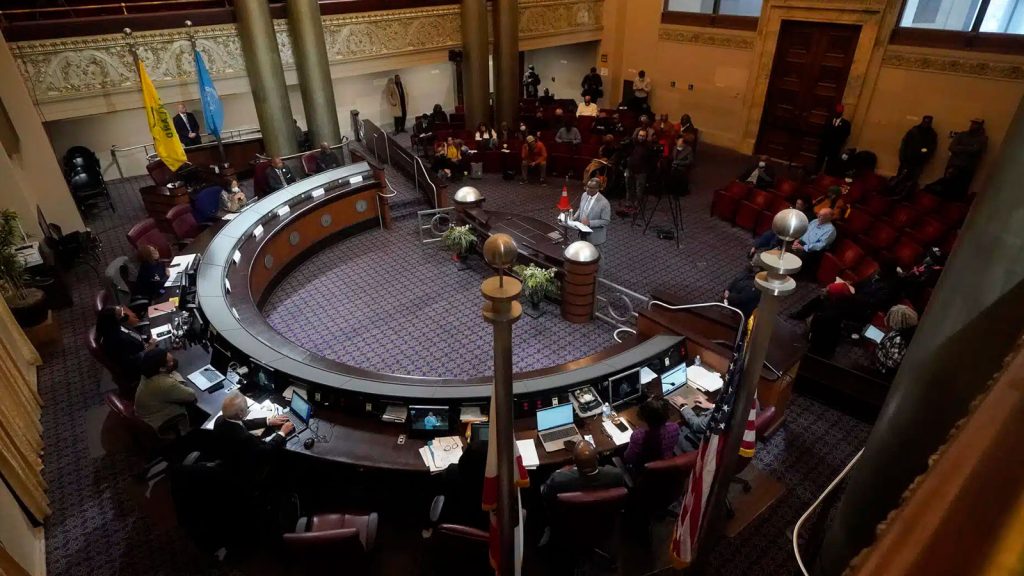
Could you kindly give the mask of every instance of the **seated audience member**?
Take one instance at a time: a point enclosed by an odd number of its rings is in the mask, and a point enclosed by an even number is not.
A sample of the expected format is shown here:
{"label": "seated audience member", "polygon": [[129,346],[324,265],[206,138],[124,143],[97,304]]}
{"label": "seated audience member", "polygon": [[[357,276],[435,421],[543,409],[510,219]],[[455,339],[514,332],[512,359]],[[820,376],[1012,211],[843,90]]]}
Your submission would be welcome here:
{"label": "seated audience member", "polygon": [[540,488],[541,495],[551,503],[558,494],[570,492],[616,488],[625,486],[625,479],[622,471],[613,466],[599,466],[598,454],[593,445],[585,440],[576,443],[572,451],[574,464],[567,466],[555,471]]}
{"label": "seated audience member", "polygon": [[636,140],[640,132],[644,132],[648,141],[653,141],[652,134],[651,123],[650,118],[646,115],[641,115],[639,118],[637,127],[633,130],[632,136],[633,140]]}
{"label": "seated audience member", "polygon": [[603,110],[598,112],[597,117],[592,125],[591,130],[594,134],[602,135],[603,136],[612,132],[614,127],[614,123],[611,117],[609,117],[607,112]]}
{"label": "seated audience member", "polygon": [[775,173],[774,169],[769,163],[769,158],[765,155],[760,155],[758,159],[757,163],[741,172],[737,179],[739,181],[751,184],[759,188],[765,188],[773,184],[775,179]]}
{"label": "seated audience member", "polygon": [[133,292],[134,297],[151,300],[164,293],[164,284],[168,278],[168,269],[166,264],[159,259],[159,253],[155,247],[147,244],[140,244],[137,250],[137,256],[139,267]]}
{"label": "seated audience member", "polygon": [[426,155],[427,151],[433,146],[435,140],[435,136],[429,122],[429,117],[425,114],[417,117],[413,127],[413,132],[411,136],[411,143],[415,146],[419,146],[423,155]]}
{"label": "seated audience member", "polygon": [[469,149],[461,139],[454,139],[450,136],[446,141],[446,154],[458,168],[456,177],[460,177],[468,172],[469,164]]}
{"label": "seated audience member", "polygon": [[561,126],[565,121],[566,119],[563,108],[559,107],[554,110],[554,115],[555,125]]}
{"label": "seated audience member", "polygon": [[908,270],[897,269],[902,290],[908,298],[915,299],[919,297],[925,289],[934,287],[943,269],[945,257],[939,249],[931,246],[925,253],[921,263]]}
{"label": "seated audience member", "polygon": [[580,132],[570,121],[566,121],[556,134],[555,141],[559,143],[568,143],[578,145],[582,140]]}
{"label": "seated audience member", "polygon": [[833,214],[831,208],[823,208],[817,212],[817,218],[810,222],[804,235],[792,245],[793,251],[803,259],[803,269],[809,272],[815,270],[822,254],[833,242],[837,235],[835,227],[831,222]]}
{"label": "seated audience member", "polygon": [[446,143],[437,143],[435,147],[435,155],[431,165],[431,168],[443,182],[459,178],[462,175],[458,173],[459,169],[459,165],[452,161],[448,155],[448,148]]}
{"label": "seated audience member", "polygon": [[[775,248],[781,245],[778,237],[773,230],[769,229],[756,239],[753,247],[749,250],[748,257],[753,258],[756,252]],[[808,216],[809,223],[813,218],[813,214],[808,215],[809,211],[809,204],[803,197],[797,197],[793,202],[792,208],[798,210]]]}
{"label": "seated audience member", "polygon": [[623,456],[624,462],[635,470],[640,470],[646,463],[671,457],[677,443],[680,433],[679,426],[673,422],[668,422],[668,404],[663,398],[656,398],[645,401],[638,409],[637,415],[641,422],[645,423],[646,428],[636,427],[632,432],[628,446]]}
{"label": "seated audience member", "polygon": [[480,122],[474,134],[474,140],[479,143],[478,146],[481,151],[491,150],[497,148],[498,140],[498,136],[494,130],[488,128],[485,123]]}
{"label": "seated audience member", "polygon": [[825,208],[830,208],[835,218],[840,219],[844,217],[849,212],[849,208],[844,197],[843,189],[838,186],[832,186],[827,191],[825,195],[815,201],[814,210],[816,214]]}
{"label": "seated audience member", "polygon": [[807,302],[799,309],[788,316],[793,319],[804,320],[827,306],[837,306],[841,308],[838,315],[841,319],[862,324],[867,323],[875,312],[889,309],[900,298],[900,290],[895,266],[884,262],[875,273],[855,283],[839,279],[825,287],[818,295]]}
{"label": "seated audience member", "polygon": [[316,168],[318,172],[322,172],[328,170],[341,166],[341,162],[335,152],[331,150],[330,145],[326,142],[321,142],[319,149],[315,157],[316,163]]}
{"label": "seated audience member", "polygon": [[911,308],[904,305],[897,305],[892,307],[886,315],[886,325],[890,328],[890,332],[885,335],[878,344],[875,353],[875,365],[882,373],[893,374],[899,367],[916,330],[918,322],[918,314]]}
{"label": "seated audience member", "polygon": [[518,131],[515,134],[515,139],[524,142],[526,141],[527,137],[531,135],[531,131],[525,122],[520,122]]}
{"label": "seated audience member", "polygon": [[431,120],[432,124],[449,124],[449,117],[443,109],[441,104],[434,104],[431,115]]}
{"label": "seated audience member", "polygon": [[142,379],[135,395],[135,411],[137,416],[151,426],[163,437],[178,437],[184,435],[190,428],[187,416],[186,406],[196,403],[196,393],[188,386],[177,372],[178,362],[172,354],[159,348],[144,352],[141,363]]}
{"label": "seated audience member", "polygon": [[538,104],[541,106],[547,106],[553,104],[555,100],[554,95],[552,95],[549,89],[545,88],[542,94],[538,99]]}
{"label": "seated audience member", "polygon": [[[240,392],[234,391],[225,398],[222,405],[222,414],[215,420],[213,430],[222,460],[237,480],[259,484],[270,465],[268,455],[273,450],[282,448],[286,444],[287,436],[294,430],[294,426],[286,416],[276,416],[256,418],[246,418],[249,411],[246,398]],[[264,428],[278,428],[277,431],[263,439],[250,433]]]}
{"label": "seated audience member", "polygon": [[[694,401],[694,407],[686,405],[680,411],[684,423],[680,427],[679,441],[677,446],[678,452],[690,452],[698,449],[701,441],[708,427],[714,404],[701,397]],[[699,408],[703,410],[699,413],[694,409]]]}
{"label": "seated audience member", "polygon": [[507,122],[502,121],[497,132],[497,138],[499,143],[506,143],[516,135],[510,128]]}
{"label": "seated audience member", "polygon": [[625,136],[627,130],[626,130],[625,126],[621,120],[620,114],[614,113],[612,119],[612,127],[610,133],[620,138]]}
{"label": "seated audience member", "polygon": [[96,330],[99,341],[107,358],[113,363],[129,369],[134,373],[138,373],[144,351],[151,349],[156,345],[156,340],[151,340],[147,343],[141,335],[131,328],[139,323],[139,319],[132,310],[125,306],[109,306],[102,309],[97,316]]}
{"label": "seated audience member", "polygon": [[603,136],[601,145],[598,152],[598,157],[607,161],[613,160],[620,153],[620,147],[614,136],[610,134]]}
{"label": "seated audience member", "polygon": [[678,133],[684,136],[688,144],[693,148],[695,153],[698,149],[699,137],[699,130],[695,127],[689,114],[682,114],[678,127]]}
{"label": "seated audience member", "polygon": [[534,118],[532,119],[530,128],[533,134],[539,136],[541,132],[545,132],[550,129],[550,123],[545,117],[542,109],[538,109],[535,114]]}
{"label": "seated audience member", "polygon": [[668,180],[669,190],[673,193],[679,195],[685,195],[689,193],[690,185],[690,173],[694,160],[693,150],[685,141],[684,137],[680,136],[675,139],[675,144],[670,150],[668,158],[669,162],[669,176]]}
{"label": "seated audience member", "polygon": [[237,180],[232,180],[230,190],[222,190],[220,197],[220,209],[225,212],[232,213],[237,213],[244,207],[247,202],[247,198],[239,186]]}
{"label": "seated audience member", "polygon": [[488,442],[481,440],[473,440],[466,448],[456,464],[451,465],[443,471],[444,493],[444,503],[438,523],[450,523],[468,526],[486,530],[489,524],[489,514],[481,509],[482,493],[486,465]]}
{"label": "seated audience member", "polygon": [[591,101],[590,95],[584,95],[584,101],[579,104],[576,111],[576,116],[579,117],[585,116],[596,117],[598,113],[598,106]]}
{"label": "seated audience member", "polygon": [[270,167],[266,172],[268,190],[272,192],[276,191],[296,182],[296,180],[291,171],[280,157],[274,157],[271,161]]}
{"label": "seated audience member", "polygon": [[521,166],[521,183],[526,184],[528,181],[528,174],[530,169],[537,169],[539,172],[539,184],[545,185],[546,170],[547,150],[543,143],[533,136],[528,136],[522,147],[521,152],[522,163]]}
{"label": "seated audience member", "polygon": [[746,270],[734,278],[723,293],[723,299],[726,304],[740,310],[743,314],[745,319],[749,319],[758,305],[762,294],[755,282],[755,277],[759,269],[751,264]]}

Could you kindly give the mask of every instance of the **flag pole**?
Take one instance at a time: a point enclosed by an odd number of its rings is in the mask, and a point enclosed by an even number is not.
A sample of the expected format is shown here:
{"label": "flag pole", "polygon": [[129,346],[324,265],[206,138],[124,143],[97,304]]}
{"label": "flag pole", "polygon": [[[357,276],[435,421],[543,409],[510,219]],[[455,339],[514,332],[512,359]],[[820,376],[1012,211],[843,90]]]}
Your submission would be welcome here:
{"label": "flag pole", "polygon": [[[192,27],[193,25],[189,19],[184,22],[193,53],[193,58],[196,69],[196,77],[198,82],[199,74],[198,64],[195,60],[195,54],[198,52],[197,41]],[[218,129],[218,134],[214,135],[217,145],[223,168],[229,167],[223,145],[221,136]],[[200,100],[201,106],[203,101],[201,93],[200,96]],[[200,85],[200,91],[202,88]]]}
{"label": "flag pole", "polygon": [[133,62],[136,68],[136,73],[138,74],[139,63],[140,59],[134,42],[132,38],[133,31],[127,27],[122,30],[125,37],[127,47],[132,55]]}

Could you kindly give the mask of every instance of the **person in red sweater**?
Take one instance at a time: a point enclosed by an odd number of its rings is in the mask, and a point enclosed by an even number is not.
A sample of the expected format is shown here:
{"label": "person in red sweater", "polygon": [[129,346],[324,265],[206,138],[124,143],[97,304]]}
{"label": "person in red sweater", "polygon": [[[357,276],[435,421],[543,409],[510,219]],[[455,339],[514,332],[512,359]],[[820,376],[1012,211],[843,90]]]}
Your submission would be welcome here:
{"label": "person in red sweater", "polygon": [[527,136],[526,143],[522,146],[521,155],[522,159],[521,172],[521,183],[527,183],[529,170],[536,167],[539,171],[539,183],[544,186],[545,182],[547,155],[547,150],[543,143],[533,136]]}

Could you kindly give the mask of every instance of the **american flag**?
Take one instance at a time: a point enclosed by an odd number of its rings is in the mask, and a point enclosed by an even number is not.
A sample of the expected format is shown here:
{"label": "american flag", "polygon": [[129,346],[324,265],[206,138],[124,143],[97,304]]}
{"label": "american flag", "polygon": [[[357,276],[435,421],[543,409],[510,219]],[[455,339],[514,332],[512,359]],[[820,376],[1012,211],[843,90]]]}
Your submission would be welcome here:
{"label": "american flag", "polygon": [[[488,443],[488,449],[482,497],[482,506],[484,510],[489,512],[490,521],[489,534],[489,554],[491,565],[499,575],[499,562],[501,551],[497,509],[499,505],[497,440],[496,434],[492,434],[491,439]],[[523,535],[523,524],[521,503],[516,490],[516,497],[517,515],[519,519],[514,535],[515,545],[515,572],[517,576],[521,571]],[[529,478],[517,446],[513,442],[516,473],[516,485],[521,488],[529,486]],[[498,428],[495,413],[494,389],[492,393],[489,421],[491,430],[495,432]]]}
{"label": "american flag", "polygon": [[724,434],[730,419],[730,412],[734,403],[742,371],[742,342],[737,348],[720,395],[710,416],[708,428],[699,446],[697,462],[691,474],[688,487],[680,514],[675,525],[670,545],[670,553],[676,568],[684,568],[691,564],[695,555],[697,542],[707,505],[707,500],[725,442]]}

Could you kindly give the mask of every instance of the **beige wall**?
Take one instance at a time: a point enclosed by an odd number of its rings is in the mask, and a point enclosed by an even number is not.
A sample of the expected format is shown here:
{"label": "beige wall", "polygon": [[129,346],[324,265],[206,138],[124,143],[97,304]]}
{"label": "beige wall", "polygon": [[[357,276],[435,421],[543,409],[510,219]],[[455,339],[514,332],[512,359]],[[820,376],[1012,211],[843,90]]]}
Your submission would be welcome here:
{"label": "beige wall", "polygon": [[81,230],[84,226],[64,179],[61,170],[28,92],[23,83],[12,79],[20,79],[20,74],[6,42],[0,42],[0,78],[6,79],[0,85],[0,97],[20,142],[17,150],[0,150],[0,182],[4,183],[0,197],[0,207],[8,207],[18,211],[26,232],[37,237],[39,233],[36,215],[36,205],[40,207],[48,220],[61,226],[65,232]]}
{"label": "beige wall", "polygon": [[8,489],[5,483],[0,482],[0,543],[11,555],[17,562],[31,574],[40,576],[46,574],[45,557],[45,543],[43,529],[33,527],[23,513],[14,497]]}
{"label": "beige wall", "polygon": [[558,98],[580,99],[582,77],[589,73],[589,69],[596,64],[598,47],[596,42],[583,43],[528,51],[525,55],[525,61],[527,65],[533,64],[541,78],[540,90],[547,88]]}

